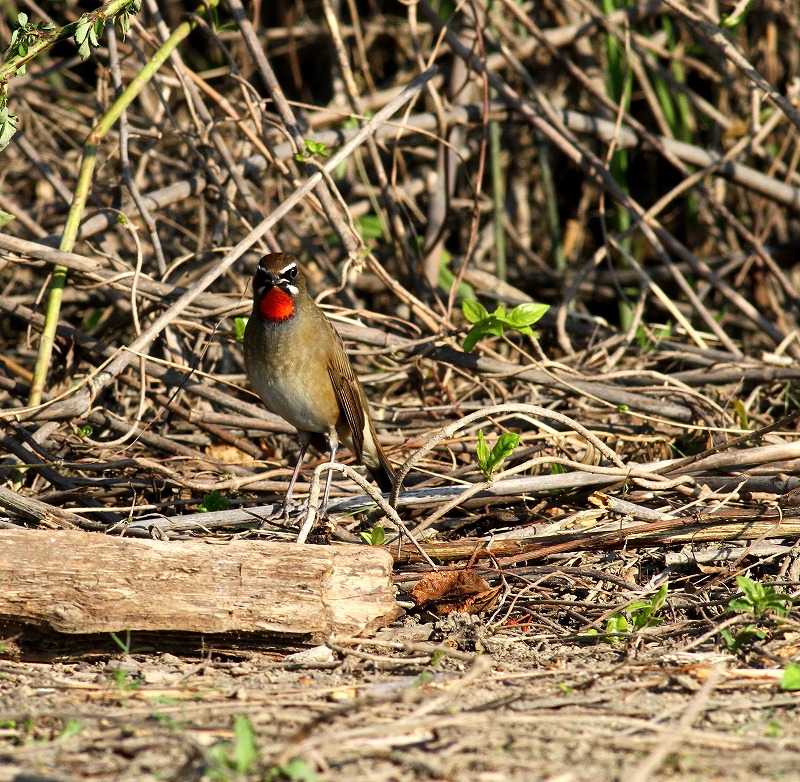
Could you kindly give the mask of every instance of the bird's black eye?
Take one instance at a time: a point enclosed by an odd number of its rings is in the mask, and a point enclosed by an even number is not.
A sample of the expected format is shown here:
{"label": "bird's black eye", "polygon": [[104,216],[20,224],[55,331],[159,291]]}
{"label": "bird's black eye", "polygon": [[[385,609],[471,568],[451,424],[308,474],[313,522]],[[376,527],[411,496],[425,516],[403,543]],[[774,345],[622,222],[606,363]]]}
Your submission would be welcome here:
{"label": "bird's black eye", "polygon": [[298,270],[296,265],[292,265],[292,266],[285,270],[281,275],[284,279],[289,280],[294,280],[297,278]]}

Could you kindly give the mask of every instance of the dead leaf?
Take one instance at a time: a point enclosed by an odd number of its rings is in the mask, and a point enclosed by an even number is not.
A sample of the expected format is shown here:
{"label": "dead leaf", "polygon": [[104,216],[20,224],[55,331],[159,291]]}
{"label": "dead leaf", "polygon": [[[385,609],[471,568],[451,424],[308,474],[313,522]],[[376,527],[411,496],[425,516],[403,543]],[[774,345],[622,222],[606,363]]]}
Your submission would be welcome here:
{"label": "dead leaf", "polygon": [[232,445],[226,444],[214,444],[206,447],[205,453],[215,459],[228,464],[241,464],[254,462],[253,457]]}
{"label": "dead leaf", "polygon": [[492,588],[483,577],[470,570],[461,570],[457,571],[446,571],[426,574],[413,588],[411,595],[417,607],[433,610],[438,614],[443,616],[452,612],[469,613],[479,613],[490,609],[496,603],[501,587]]}

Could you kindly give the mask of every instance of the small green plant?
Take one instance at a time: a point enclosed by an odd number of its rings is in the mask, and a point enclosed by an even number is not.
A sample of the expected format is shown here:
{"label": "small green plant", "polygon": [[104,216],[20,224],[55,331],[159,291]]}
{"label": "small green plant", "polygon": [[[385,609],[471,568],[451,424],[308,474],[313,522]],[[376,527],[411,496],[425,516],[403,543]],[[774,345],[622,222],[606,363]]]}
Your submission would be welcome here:
{"label": "small green plant", "polygon": [[128,671],[122,670],[117,670],[110,673],[109,678],[116,688],[121,691],[126,692],[132,691],[138,689],[142,684],[141,680],[132,677]]}
{"label": "small green plant", "polygon": [[516,433],[505,433],[499,437],[497,441],[490,451],[482,430],[479,430],[476,450],[479,466],[483,473],[486,480],[491,481],[493,475],[509,455],[513,453],[520,441],[520,435]]}
{"label": "small green plant", "polygon": [[299,162],[305,162],[316,156],[323,158],[328,158],[330,153],[325,142],[319,142],[306,138],[304,141],[306,151],[295,154],[295,159]]}
{"label": "small green plant", "polygon": [[[564,466],[558,463],[553,463],[550,467],[551,475],[557,475],[566,474],[566,470]],[[569,488],[563,487],[565,488],[557,488],[549,489],[548,491],[550,495],[555,496],[569,492]]]}
{"label": "small green plant", "polygon": [[636,601],[627,607],[631,615],[634,631],[658,625],[664,620],[664,617],[656,616],[657,613],[665,604],[668,591],[668,582],[664,582],[659,589],[650,599]]}
{"label": "small green plant", "polygon": [[728,605],[728,611],[734,613],[749,613],[759,617],[772,613],[778,616],[786,617],[793,602],[790,596],[776,592],[772,586],[763,584],[743,576],[736,576],[736,582],[743,594],[741,598],[737,597],[731,600]]}
{"label": "small green plant", "polygon": [[90,424],[86,424],[79,427],[77,433],[79,438],[83,439],[91,437],[93,433],[93,428]]}
{"label": "small green plant", "polygon": [[467,320],[474,325],[464,339],[463,348],[464,352],[470,352],[480,340],[487,336],[502,336],[506,330],[518,331],[535,339],[539,335],[529,327],[538,320],[549,310],[549,305],[527,302],[514,307],[511,311],[506,312],[502,305],[498,305],[493,313],[489,313],[483,305],[476,301],[465,299],[462,303],[462,310]]}
{"label": "small green plant", "polygon": [[634,632],[660,624],[665,618],[656,615],[665,604],[668,592],[668,582],[665,582],[652,597],[648,599],[635,601],[629,605],[622,611],[613,613],[607,620],[606,627],[607,640],[612,643],[621,639],[614,637],[630,631]]}
{"label": "small green plant", "polygon": [[672,327],[670,323],[666,326],[650,330],[641,325],[637,328],[636,337],[640,352],[646,353],[655,350],[662,340],[669,339],[672,337]]}
{"label": "small green plant", "polygon": [[231,772],[238,774],[247,774],[259,761],[260,753],[255,740],[255,732],[249,719],[243,715],[235,715],[233,722],[234,741],[220,741],[211,746],[208,752],[211,767],[208,772],[210,777],[215,780],[230,780],[233,776]]}
{"label": "small green plant", "polygon": [[730,628],[723,628],[720,633],[727,646],[729,652],[734,653],[739,650],[742,646],[749,644],[757,640],[764,640],[767,635],[754,624],[749,624],[739,628],[735,632]]}
{"label": "small green plant", "polygon": [[83,721],[75,718],[69,718],[65,723],[60,734],[58,735],[57,740],[65,740],[78,734],[84,727]]}
{"label": "small green plant", "polygon": [[271,766],[267,773],[266,778],[269,782],[315,782],[318,778],[316,774],[309,764],[304,760],[300,758],[294,758],[287,763],[279,766]]}
{"label": "small green plant", "polygon": [[200,512],[213,512],[226,510],[230,504],[229,500],[217,490],[214,490],[203,498],[198,507]]}
{"label": "small green plant", "polygon": [[417,675],[413,680],[411,684],[412,687],[417,688],[426,686],[430,681],[432,681],[435,675],[432,671],[428,670],[424,670]]}
{"label": "small green plant", "polygon": [[125,631],[125,640],[123,641],[116,633],[112,632],[110,634],[111,638],[120,649],[123,654],[127,655],[131,653],[131,633],[129,629]]}
{"label": "small green plant", "polygon": [[360,535],[367,544],[373,546],[381,546],[385,541],[386,537],[384,527],[376,524],[370,532],[360,532]]}
{"label": "small green plant", "polygon": [[796,691],[800,690],[800,664],[794,663],[789,663],[784,670],[780,684],[780,688],[785,691]]}
{"label": "small green plant", "polygon": [[428,664],[431,666],[437,665],[440,660],[444,659],[448,654],[444,651],[440,649],[433,652],[431,656],[430,660]]}

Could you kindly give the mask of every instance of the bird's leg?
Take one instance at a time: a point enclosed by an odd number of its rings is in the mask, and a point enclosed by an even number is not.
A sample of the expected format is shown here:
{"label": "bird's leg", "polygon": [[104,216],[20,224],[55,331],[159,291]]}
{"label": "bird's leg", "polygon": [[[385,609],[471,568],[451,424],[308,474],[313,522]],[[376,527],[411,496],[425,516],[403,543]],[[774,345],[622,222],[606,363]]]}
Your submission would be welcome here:
{"label": "bird's leg", "polygon": [[[324,518],[327,512],[330,488],[331,486],[333,471],[328,469],[327,473],[322,505],[319,514],[320,518]],[[330,453],[329,464],[334,464],[336,453],[338,449],[338,437],[335,433],[331,433],[329,437]]]}
{"label": "bird's leg", "polygon": [[284,519],[288,521],[289,507],[295,485],[301,469],[303,460],[310,441],[310,434],[305,432],[299,432],[300,446],[300,451],[298,457],[284,500],[282,512]]}

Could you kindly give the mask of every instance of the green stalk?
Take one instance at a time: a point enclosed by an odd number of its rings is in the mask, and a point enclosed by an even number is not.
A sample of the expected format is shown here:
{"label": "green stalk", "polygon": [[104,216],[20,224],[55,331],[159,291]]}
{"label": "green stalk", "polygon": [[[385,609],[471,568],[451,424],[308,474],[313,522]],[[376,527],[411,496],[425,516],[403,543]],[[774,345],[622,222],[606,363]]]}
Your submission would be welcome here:
{"label": "green stalk", "polygon": [[564,251],[560,220],[558,208],[556,189],[553,180],[548,146],[542,134],[537,130],[535,136],[541,175],[541,182],[545,203],[545,216],[552,244],[553,264],[556,270],[562,271],[566,269],[567,263]]}
{"label": "green stalk", "polygon": [[504,180],[501,162],[501,129],[499,120],[490,120],[489,125],[490,159],[493,205],[493,219],[496,273],[498,279],[505,281],[507,278],[506,247],[503,219],[505,211],[504,200]]}
{"label": "green stalk", "polygon": [[[59,247],[63,251],[72,251],[75,243],[89,193],[95,166],[98,145],[118,120],[124,110],[128,107],[176,48],[189,34],[196,25],[196,21],[189,19],[180,25],[133,80],[87,137],[84,148],[81,166],[75,191]],[[49,368],[67,275],[67,268],[57,264],[54,268],[41,338],[28,403],[32,407],[40,405]],[[199,9],[197,13],[203,13],[207,7],[215,7],[219,0],[209,0],[208,4]],[[119,7],[127,6],[127,1],[114,0]]]}
{"label": "green stalk", "polygon": [[[606,69],[609,97],[625,110],[629,108],[632,89],[632,80],[630,70],[626,65],[624,48],[613,34],[607,33],[605,37],[607,62]],[[611,174],[625,193],[630,193],[627,175],[629,159],[627,149],[618,149],[613,154],[610,163]],[[613,207],[617,231],[622,234],[627,234],[632,224],[632,219],[629,213],[621,204],[615,202]],[[626,329],[630,323],[632,312],[626,301],[621,299],[618,307],[622,329]],[[607,15],[626,6],[625,0],[601,0],[602,11]],[[622,248],[630,253],[631,247],[630,238],[625,237],[621,242]]]}

